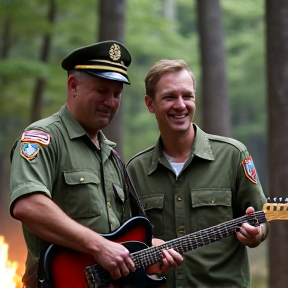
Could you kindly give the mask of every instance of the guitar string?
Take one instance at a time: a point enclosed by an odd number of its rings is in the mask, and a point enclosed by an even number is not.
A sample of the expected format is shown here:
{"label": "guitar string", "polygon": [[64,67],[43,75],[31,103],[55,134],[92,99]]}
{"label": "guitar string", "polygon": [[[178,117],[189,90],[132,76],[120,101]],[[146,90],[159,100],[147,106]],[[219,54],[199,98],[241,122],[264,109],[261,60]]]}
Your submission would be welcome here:
{"label": "guitar string", "polygon": [[[181,254],[190,250],[197,249],[197,248],[214,242],[223,238],[231,236],[242,223],[247,222],[256,226],[267,221],[265,215],[263,211],[258,211],[253,214],[243,216],[239,218],[228,221],[215,226],[211,227],[168,241],[163,244],[159,246],[147,247],[149,248],[138,251],[132,253],[131,257],[136,267],[145,269],[148,266],[160,261],[161,259],[161,251],[164,249],[172,248]],[[96,272],[100,278],[109,278],[110,276],[107,270],[106,270],[97,263],[93,265],[88,267],[91,273]],[[213,235],[213,238],[209,237]],[[105,277],[103,276],[108,275]]]}

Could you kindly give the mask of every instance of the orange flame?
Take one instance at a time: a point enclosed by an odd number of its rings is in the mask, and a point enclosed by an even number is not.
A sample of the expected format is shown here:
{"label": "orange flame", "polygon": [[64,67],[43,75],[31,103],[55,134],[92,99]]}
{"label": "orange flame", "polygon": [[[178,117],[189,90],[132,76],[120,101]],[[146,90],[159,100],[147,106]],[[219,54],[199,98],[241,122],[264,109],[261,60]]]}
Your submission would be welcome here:
{"label": "orange flame", "polygon": [[4,241],[4,237],[0,235],[0,288],[21,288],[22,286],[21,276],[17,275],[18,262],[12,262],[8,260],[8,250],[9,246]]}

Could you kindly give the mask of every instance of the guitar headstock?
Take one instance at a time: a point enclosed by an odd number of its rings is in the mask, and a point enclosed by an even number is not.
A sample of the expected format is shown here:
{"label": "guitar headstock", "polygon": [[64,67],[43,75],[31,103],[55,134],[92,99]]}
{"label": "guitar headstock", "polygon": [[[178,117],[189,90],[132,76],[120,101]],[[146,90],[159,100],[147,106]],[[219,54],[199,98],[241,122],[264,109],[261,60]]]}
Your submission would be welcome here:
{"label": "guitar headstock", "polygon": [[267,204],[266,202],[263,206],[263,210],[265,214],[267,221],[278,220],[288,220],[288,198],[280,197],[276,197],[272,199],[270,198],[271,197],[267,198]]}

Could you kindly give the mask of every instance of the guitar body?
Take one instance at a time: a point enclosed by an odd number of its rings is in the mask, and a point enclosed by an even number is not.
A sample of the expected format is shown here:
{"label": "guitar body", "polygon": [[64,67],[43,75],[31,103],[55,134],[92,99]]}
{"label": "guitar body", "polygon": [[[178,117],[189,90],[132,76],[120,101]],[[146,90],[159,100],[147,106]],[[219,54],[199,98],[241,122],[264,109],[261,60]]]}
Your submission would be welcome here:
{"label": "guitar body", "polygon": [[[47,249],[44,256],[45,288],[83,288],[118,287],[128,288],[141,287],[151,287],[153,282],[163,282],[165,278],[159,278],[159,280],[151,279],[142,268],[137,268],[135,272],[131,273],[127,276],[115,281],[111,280],[109,273],[103,269],[106,275],[102,280],[100,276],[96,283],[87,282],[86,276],[84,271],[86,267],[96,264],[94,259],[91,255],[52,244]],[[128,249],[132,253],[147,248],[152,245],[151,241],[152,237],[151,225],[148,219],[140,216],[132,218],[123,224],[119,229],[112,233],[103,235],[102,236],[114,242],[120,243]],[[94,278],[92,282],[96,281]],[[151,282],[151,284],[146,284]]]}
{"label": "guitar body", "polygon": [[288,220],[288,198],[280,197],[280,203],[276,203],[277,198],[273,203],[269,197],[267,200],[269,202],[264,204],[263,211],[257,211],[254,213],[230,220],[212,227],[197,231],[175,239],[166,242],[156,247],[152,247],[152,227],[148,219],[140,216],[130,219],[114,232],[110,234],[103,235],[105,238],[123,245],[130,251],[130,255],[136,267],[136,271],[131,273],[127,276],[115,281],[112,280],[108,272],[95,262],[92,256],[79,252],[58,246],[54,245],[49,246],[44,256],[44,260],[39,260],[39,271],[44,270],[44,275],[42,280],[40,275],[39,280],[42,288],[150,288],[164,282],[166,277],[155,278],[151,278],[145,273],[145,269],[156,263],[161,261],[161,250],[169,248],[173,248],[181,254],[230,236],[234,234],[243,223],[247,223],[253,226],[257,226],[268,221],[277,220]]}

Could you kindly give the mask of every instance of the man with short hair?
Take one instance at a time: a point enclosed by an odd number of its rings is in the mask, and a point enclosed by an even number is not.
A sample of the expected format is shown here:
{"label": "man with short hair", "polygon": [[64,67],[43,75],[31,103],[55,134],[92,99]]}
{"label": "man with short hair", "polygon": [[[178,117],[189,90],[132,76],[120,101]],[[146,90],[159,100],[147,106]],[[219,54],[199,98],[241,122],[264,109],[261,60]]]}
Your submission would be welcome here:
{"label": "man with short hair", "polygon": [[[76,49],[62,61],[62,68],[68,71],[66,104],[55,114],[29,125],[15,143],[11,153],[11,176],[10,180],[11,198],[10,207],[11,215],[22,222],[24,235],[28,251],[25,274],[23,278],[24,286],[28,288],[37,288],[42,280],[54,274],[54,278],[46,280],[45,285],[53,283],[58,288],[88,287],[88,279],[96,287],[105,285],[98,280],[102,274],[85,275],[84,268],[96,263],[109,272],[112,280],[121,278],[126,283],[125,277],[137,268],[128,248],[120,244],[126,238],[122,235],[113,241],[103,235],[110,235],[133,216],[144,215],[135,191],[128,190],[129,184],[125,176],[125,167],[113,148],[115,144],[106,139],[101,130],[109,124],[119,107],[124,84],[131,84],[126,70],[131,61],[130,53],[121,43],[114,41],[105,41]],[[158,274],[167,271],[171,265],[176,266],[183,260],[182,256],[173,250],[169,249],[162,251],[163,261],[158,263],[155,268]],[[45,264],[43,269],[42,253],[52,243],[56,245],[53,252],[44,257]],[[114,287],[113,281],[105,286]],[[71,267],[70,272],[67,267]]]}
{"label": "man with short hair", "polygon": [[[263,192],[251,157],[245,146],[238,141],[233,139],[205,133],[193,121],[196,108],[196,83],[194,75],[186,63],[182,60],[164,60],[157,62],[148,72],[145,79],[146,94],[145,103],[150,113],[155,115],[160,133],[160,137],[155,145],[135,155],[127,164],[127,168],[145,209],[147,216],[154,227],[153,235],[166,241],[178,238],[170,247],[177,246],[177,251],[185,252],[183,263],[174,270],[170,271],[165,284],[159,287],[180,288],[196,288],[229,287],[248,288],[250,281],[249,266],[246,246],[251,247],[257,247],[266,237],[268,232],[265,224],[255,227],[245,223],[239,227],[228,226],[221,229],[216,226],[225,222],[244,215],[253,213],[254,209],[261,210],[266,200]],[[192,233],[204,229],[210,229],[204,233],[188,235]]]}

